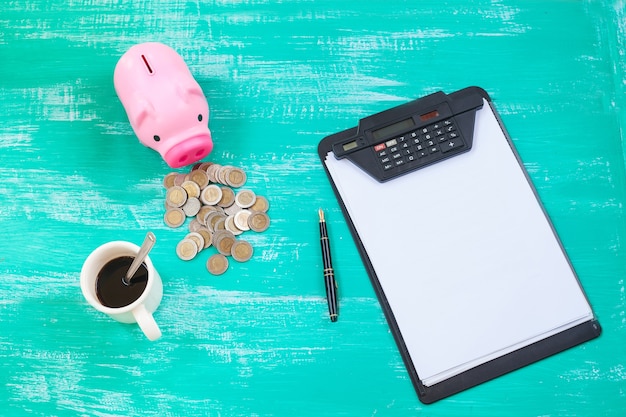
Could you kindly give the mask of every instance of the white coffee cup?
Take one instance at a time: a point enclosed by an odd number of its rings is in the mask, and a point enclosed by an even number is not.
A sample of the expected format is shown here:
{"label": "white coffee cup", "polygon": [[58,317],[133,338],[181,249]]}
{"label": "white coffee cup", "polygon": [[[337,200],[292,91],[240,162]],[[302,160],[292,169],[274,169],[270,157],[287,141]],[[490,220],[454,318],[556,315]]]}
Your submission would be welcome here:
{"label": "white coffee cup", "polygon": [[123,323],[137,323],[148,339],[155,340],[161,337],[161,332],[152,315],[162,300],[163,290],[162,281],[152,262],[147,255],[144,261],[148,274],[147,284],[142,294],[130,304],[123,307],[114,308],[103,305],[98,298],[96,291],[96,283],[98,274],[107,263],[116,258],[126,256],[136,257],[140,247],[127,241],[112,241],[104,244],[95,249],[86,259],[81,270],[80,279],[81,288],[85,298],[95,309],[104,313],[116,320]]}

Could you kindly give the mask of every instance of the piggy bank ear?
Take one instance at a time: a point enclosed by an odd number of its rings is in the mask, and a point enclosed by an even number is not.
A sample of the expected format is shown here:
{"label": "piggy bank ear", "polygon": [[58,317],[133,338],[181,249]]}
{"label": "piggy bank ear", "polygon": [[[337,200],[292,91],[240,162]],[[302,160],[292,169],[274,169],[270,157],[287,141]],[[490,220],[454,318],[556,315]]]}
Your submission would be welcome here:
{"label": "piggy bank ear", "polygon": [[148,118],[150,114],[154,113],[154,108],[151,103],[144,98],[136,98],[135,103],[131,108],[128,115],[132,126],[136,129],[139,129],[146,119]]}
{"label": "piggy bank ear", "polygon": [[204,98],[205,97],[203,91],[197,83],[192,83],[188,85],[183,85],[177,82],[176,87],[177,94],[183,99],[187,99],[190,96],[196,96]]}

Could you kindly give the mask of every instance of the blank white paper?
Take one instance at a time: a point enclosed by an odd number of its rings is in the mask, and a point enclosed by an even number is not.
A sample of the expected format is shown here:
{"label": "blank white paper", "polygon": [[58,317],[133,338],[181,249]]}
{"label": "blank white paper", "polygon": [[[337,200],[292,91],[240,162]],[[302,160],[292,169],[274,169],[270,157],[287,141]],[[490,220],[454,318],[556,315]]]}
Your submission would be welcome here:
{"label": "blank white paper", "polygon": [[423,384],[430,386],[476,366],[591,319],[592,312],[578,281],[538,201],[487,100],[482,109],[477,111],[473,147],[466,153],[381,184],[346,159],[337,160],[330,151],[325,162],[370,260],[393,313],[417,373]]}

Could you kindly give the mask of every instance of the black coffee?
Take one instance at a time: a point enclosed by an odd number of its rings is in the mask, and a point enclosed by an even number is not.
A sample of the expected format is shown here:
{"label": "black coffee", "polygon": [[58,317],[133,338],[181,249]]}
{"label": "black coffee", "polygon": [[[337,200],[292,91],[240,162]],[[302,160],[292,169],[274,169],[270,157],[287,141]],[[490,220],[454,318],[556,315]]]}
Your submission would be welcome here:
{"label": "black coffee", "polygon": [[101,303],[107,307],[118,308],[126,306],[138,299],[146,288],[148,277],[148,272],[145,264],[141,264],[131,280],[129,285],[125,284],[123,280],[134,258],[130,256],[122,256],[114,259],[105,264],[98,274],[96,282],[96,294]]}

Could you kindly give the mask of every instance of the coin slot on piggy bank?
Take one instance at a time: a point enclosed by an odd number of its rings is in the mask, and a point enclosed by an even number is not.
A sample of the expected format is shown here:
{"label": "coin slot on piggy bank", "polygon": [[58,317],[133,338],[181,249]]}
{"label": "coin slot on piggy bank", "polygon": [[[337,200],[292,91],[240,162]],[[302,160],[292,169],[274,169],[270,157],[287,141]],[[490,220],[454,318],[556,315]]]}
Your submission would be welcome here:
{"label": "coin slot on piggy bank", "polygon": [[197,162],[208,155],[213,149],[211,133],[208,127],[209,115],[209,107],[206,97],[181,56],[168,46],[154,41],[133,46],[118,61],[114,73],[114,84],[116,92],[126,112],[132,128],[142,144],[158,152],[170,167],[177,168]]}

